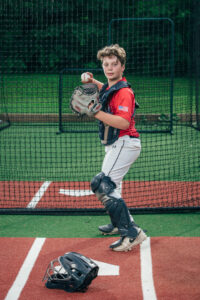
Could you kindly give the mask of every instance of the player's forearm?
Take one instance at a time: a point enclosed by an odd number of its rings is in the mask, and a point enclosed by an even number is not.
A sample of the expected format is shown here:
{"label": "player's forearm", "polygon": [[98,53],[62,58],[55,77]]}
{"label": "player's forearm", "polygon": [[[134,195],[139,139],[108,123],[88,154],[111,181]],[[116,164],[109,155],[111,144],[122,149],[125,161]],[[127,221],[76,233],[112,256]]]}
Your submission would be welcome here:
{"label": "player's forearm", "polygon": [[96,84],[99,90],[101,90],[101,88],[102,88],[104,84],[101,82],[93,78],[92,79],[92,83]]}
{"label": "player's forearm", "polygon": [[125,130],[129,128],[130,123],[125,119],[119,116],[118,116],[103,112],[104,111],[99,111],[99,112],[95,114],[95,118],[110,126],[123,130]]}

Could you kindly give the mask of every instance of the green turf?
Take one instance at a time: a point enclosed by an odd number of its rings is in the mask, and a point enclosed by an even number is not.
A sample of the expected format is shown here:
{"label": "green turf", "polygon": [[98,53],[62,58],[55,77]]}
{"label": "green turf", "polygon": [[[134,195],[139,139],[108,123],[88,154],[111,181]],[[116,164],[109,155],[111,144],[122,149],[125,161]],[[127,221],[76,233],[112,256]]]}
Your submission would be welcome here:
{"label": "green turf", "polygon": [[[11,215],[0,215],[0,237],[28,237],[69,238],[78,237],[91,238],[102,237],[97,228],[100,225],[106,224],[110,221],[108,215],[98,216],[41,216]],[[194,237],[200,237],[200,213],[189,213],[187,214],[166,214],[144,215],[136,215],[135,218],[136,223],[148,231],[147,234],[152,237],[159,236],[171,236]]]}
{"label": "green turf", "polygon": [[[97,134],[56,134],[57,130],[56,126],[13,126],[1,132],[1,140],[0,155],[1,159],[0,180],[15,180],[42,181],[46,180],[55,181],[90,181],[92,177],[100,171],[104,153],[104,148],[100,143]],[[126,180],[148,180],[185,181],[199,181],[200,175],[198,151],[200,148],[199,132],[189,127],[176,127],[173,135],[167,134],[141,134],[142,147],[142,151],[140,156],[124,179]]]}
{"label": "green turf", "polygon": [[[4,94],[6,102],[6,106],[9,113],[58,113],[59,78],[59,74],[32,74],[28,75],[4,75]],[[169,113],[170,97],[170,78],[139,77],[132,75],[127,75],[127,80],[131,83],[136,95],[136,97],[140,104],[140,114],[147,113]],[[186,78],[175,78],[174,83],[174,96],[173,107],[174,113],[190,113],[191,107],[191,104],[188,100],[188,96],[191,96],[190,89],[190,81]],[[63,90],[65,106],[65,112],[70,113],[69,101],[73,90],[76,86],[81,84],[80,79],[80,75],[70,75],[69,77],[64,76],[63,83]],[[98,74],[97,79],[104,82],[105,80],[104,76]],[[191,108],[195,112],[195,106]]]}

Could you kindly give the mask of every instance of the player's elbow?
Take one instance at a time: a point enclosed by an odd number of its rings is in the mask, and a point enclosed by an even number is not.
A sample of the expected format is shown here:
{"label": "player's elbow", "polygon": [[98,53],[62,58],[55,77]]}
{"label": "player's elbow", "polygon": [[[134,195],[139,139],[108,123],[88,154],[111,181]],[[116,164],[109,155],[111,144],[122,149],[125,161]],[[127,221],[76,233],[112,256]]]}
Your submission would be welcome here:
{"label": "player's elbow", "polygon": [[128,129],[130,125],[129,121],[128,121],[124,119],[120,122],[120,128],[119,129],[123,130],[127,130]]}

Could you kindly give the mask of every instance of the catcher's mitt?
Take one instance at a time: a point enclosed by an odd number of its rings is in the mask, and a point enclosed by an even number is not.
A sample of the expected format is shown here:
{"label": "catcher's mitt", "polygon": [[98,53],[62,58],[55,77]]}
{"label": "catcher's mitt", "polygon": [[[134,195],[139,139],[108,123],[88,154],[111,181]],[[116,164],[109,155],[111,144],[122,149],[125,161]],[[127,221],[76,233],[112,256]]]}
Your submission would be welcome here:
{"label": "catcher's mitt", "polygon": [[72,95],[70,105],[73,111],[77,114],[82,115],[86,114],[91,117],[92,116],[100,110],[102,106],[99,102],[99,93],[97,85],[96,85],[92,83],[87,83],[89,84],[84,84],[80,86],[76,87]]}

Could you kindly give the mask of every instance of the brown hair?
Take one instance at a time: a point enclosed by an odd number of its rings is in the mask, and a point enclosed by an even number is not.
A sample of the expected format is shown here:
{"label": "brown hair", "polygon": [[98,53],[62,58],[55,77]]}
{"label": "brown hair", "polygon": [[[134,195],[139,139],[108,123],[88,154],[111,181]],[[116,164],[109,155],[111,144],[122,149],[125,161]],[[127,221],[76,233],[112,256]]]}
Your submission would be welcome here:
{"label": "brown hair", "polygon": [[102,61],[103,63],[103,58],[106,57],[114,55],[115,56],[118,58],[122,65],[125,65],[126,59],[126,53],[124,49],[117,44],[112,44],[114,45],[106,46],[102,49],[98,51],[97,55],[97,59]]}

